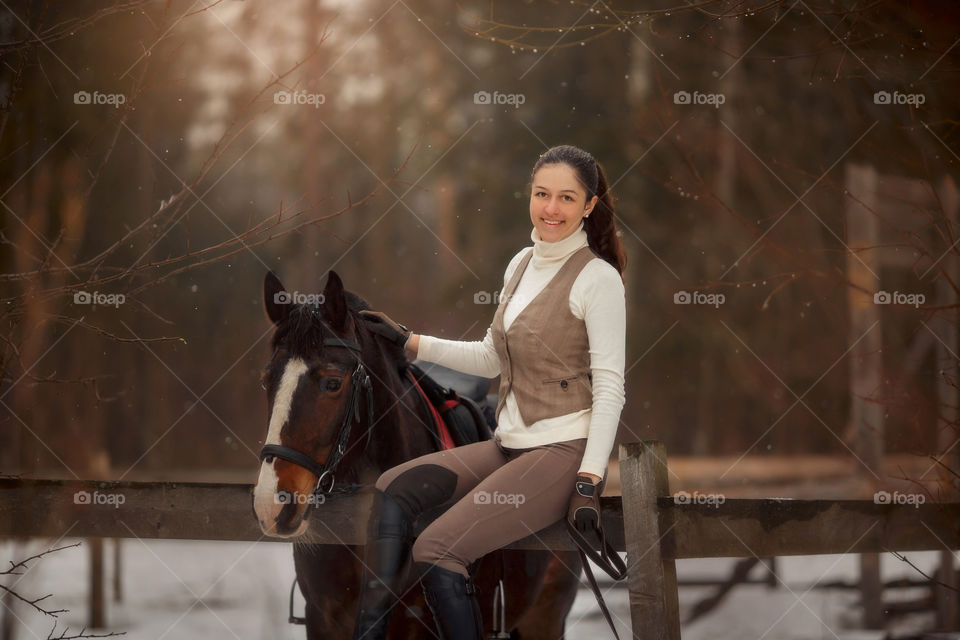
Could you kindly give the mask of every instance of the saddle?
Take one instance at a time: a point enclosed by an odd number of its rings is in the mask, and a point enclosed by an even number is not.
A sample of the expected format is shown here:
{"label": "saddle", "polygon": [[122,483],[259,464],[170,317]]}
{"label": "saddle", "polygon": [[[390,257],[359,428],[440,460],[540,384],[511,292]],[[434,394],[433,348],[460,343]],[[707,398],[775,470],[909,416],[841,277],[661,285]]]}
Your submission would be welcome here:
{"label": "saddle", "polygon": [[429,408],[434,418],[432,429],[441,450],[492,439],[495,427],[493,407],[489,406],[486,391],[489,384],[489,379],[464,374],[433,363],[421,367],[423,360],[406,364],[401,373],[413,382],[421,398]]}

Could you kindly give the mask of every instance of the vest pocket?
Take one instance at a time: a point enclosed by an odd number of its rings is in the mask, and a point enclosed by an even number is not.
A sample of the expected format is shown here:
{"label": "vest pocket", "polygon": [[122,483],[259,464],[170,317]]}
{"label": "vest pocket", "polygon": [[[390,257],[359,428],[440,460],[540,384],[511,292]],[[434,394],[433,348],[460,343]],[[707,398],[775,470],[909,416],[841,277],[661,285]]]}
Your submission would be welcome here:
{"label": "vest pocket", "polygon": [[541,380],[542,384],[557,384],[562,391],[568,391],[571,385],[579,378],[585,377],[592,382],[592,373],[585,374],[576,374],[557,378],[545,379]]}

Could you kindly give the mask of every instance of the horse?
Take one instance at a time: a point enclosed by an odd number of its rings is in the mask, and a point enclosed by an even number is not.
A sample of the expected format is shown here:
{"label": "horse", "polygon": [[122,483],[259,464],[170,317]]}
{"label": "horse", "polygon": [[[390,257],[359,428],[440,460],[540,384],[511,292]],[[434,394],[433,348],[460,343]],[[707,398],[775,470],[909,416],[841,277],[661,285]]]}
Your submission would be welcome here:
{"label": "horse", "polygon": [[[311,543],[310,522],[323,519],[323,508],[313,500],[293,499],[289,496],[321,496],[335,484],[346,491],[372,486],[382,472],[405,461],[439,449],[435,435],[427,427],[432,420],[429,408],[419,399],[411,381],[400,373],[407,360],[403,348],[384,340],[366,327],[357,312],[371,307],[360,296],[344,289],[340,275],[330,270],[322,295],[292,296],[272,271],[266,274],[263,286],[265,312],[274,326],[271,357],[261,376],[268,401],[268,429],[253,498],[254,513],[264,534],[292,540],[297,583],[304,598],[307,639],[350,640],[359,606],[363,546]],[[565,622],[579,586],[581,560],[575,551],[499,549],[484,556],[471,565],[486,630],[509,631],[509,638],[526,640],[563,638]],[[409,584],[392,613],[387,632],[391,639],[434,638],[438,637],[421,588]],[[492,598],[501,579],[508,606],[493,619]],[[503,613],[505,626],[498,626]],[[311,505],[317,512],[308,516]]]}

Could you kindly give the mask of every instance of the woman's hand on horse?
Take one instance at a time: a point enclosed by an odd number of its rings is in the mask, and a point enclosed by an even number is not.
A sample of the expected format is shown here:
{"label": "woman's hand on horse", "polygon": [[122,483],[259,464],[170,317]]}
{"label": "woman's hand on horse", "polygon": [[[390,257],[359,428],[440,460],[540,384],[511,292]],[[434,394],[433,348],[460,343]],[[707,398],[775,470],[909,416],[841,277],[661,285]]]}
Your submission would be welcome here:
{"label": "woman's hand on horse", "polygon": [[406,346],[407,341],[412,333],[407,327],[394,321],[385,314],[379,311],[361,310],[359,313],[365,321],[367,326],[370,330],[403,347]]}

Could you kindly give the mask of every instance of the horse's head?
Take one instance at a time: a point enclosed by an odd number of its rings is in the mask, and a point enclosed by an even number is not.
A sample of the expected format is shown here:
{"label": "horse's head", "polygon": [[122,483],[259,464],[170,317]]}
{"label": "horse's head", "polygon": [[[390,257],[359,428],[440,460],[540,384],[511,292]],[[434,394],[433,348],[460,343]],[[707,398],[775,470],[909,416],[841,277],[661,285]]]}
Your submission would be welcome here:
{"label": "horse's head", "polygon": [[333,475],[323,473],[324,465],[346,453],[349,443],[338,441],[344,426],[352,427],[353,438],[361,437],[366,426],[361,420],[367,418],[367,399],[372,392],[368,375],[361,361],[361,337],[354,311],[368,307],[360,298],[344,290],[340,276],[330,271],[323,295],[302,296],[287,292],[272,271],[265,276],[264,301],[267,314],[276,327],[272,341],[273,355],[263,372],[262,385],[268,395],[269,421],[259,476],[254,492],[254,511],[265,534],[281,537],[300,536],[307,530],[309,519],[305,517],[312,502],[316,500],[315,491],[321,484],[328,488]]}

